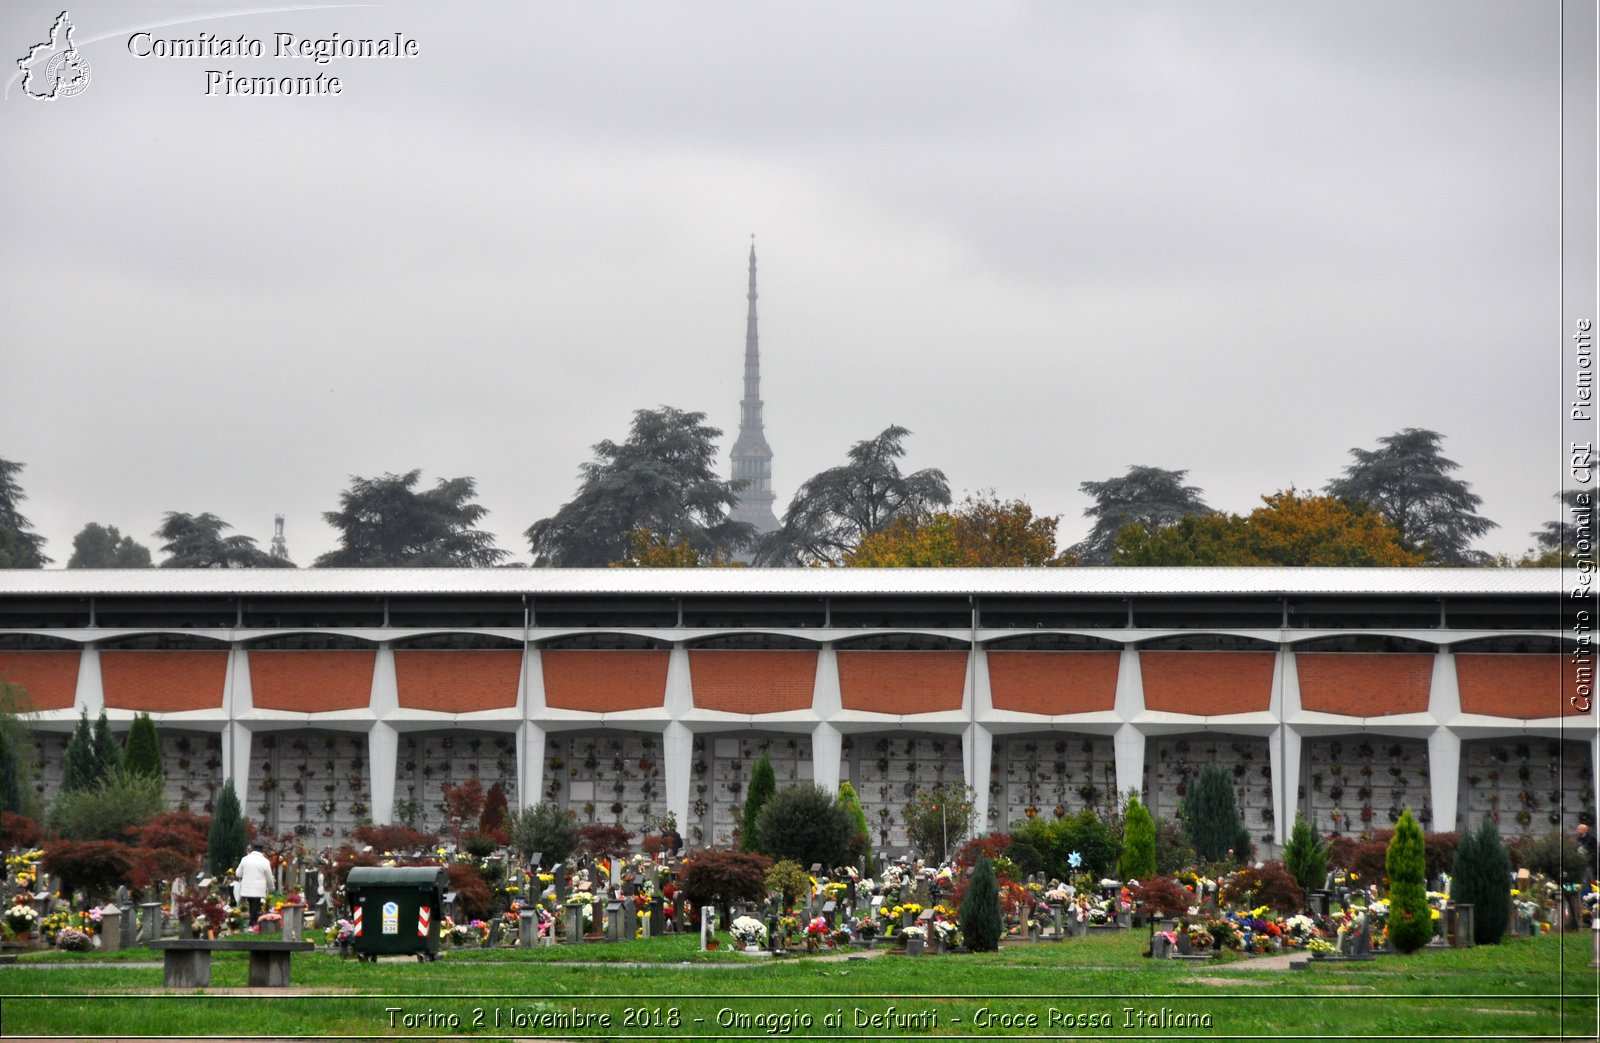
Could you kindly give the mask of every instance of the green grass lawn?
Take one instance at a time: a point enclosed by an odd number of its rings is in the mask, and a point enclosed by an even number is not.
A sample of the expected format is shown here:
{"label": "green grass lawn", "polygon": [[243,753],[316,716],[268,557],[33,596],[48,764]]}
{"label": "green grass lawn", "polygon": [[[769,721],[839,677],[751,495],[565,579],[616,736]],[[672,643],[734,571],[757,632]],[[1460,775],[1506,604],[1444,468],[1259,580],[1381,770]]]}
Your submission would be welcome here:
{"label": "green grass lawn", "polygon": [[[1382,957],[1373,962],[1265,972],[1244,960],[1206,963],[1152,962],[1141,956],[1145,934],[1137,930],[1062,943],[1009,947],[998,954],[910,958],[894,955],[844,962],[754,959],[726,951],[700,955],[690,937],[538,950],[455,950],[433,963],[398,960],[367,964],[319,952],[294,957],[292,990],[254,990],[242,996],[247,966],[243,954],[218,954],[209,993],[167,991],[159,966],[135,966],[139,952],[100,956],[25,955],[18,964],[0,968],[0,1032],[7,1036],[312,1036],[534,1038],[765,1038],[775,1036],[906,1038],[934,1035],[1012,1035],[1031,1038],[1492,1039],[1595,1038],[1597,981],[1588,934],[1509,940],[1499,946]],[[1210,1028],[1184,1023],[1209,1016]]]}

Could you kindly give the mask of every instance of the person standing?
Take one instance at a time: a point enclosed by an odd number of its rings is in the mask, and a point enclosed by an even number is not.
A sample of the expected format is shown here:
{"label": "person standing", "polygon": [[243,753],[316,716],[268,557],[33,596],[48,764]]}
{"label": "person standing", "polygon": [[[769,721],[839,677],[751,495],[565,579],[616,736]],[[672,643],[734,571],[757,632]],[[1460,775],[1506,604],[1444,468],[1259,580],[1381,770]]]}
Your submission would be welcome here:
{"label": "person standing", "polygon": [[242,859],[235,871],[240,896],[245,899],[248,905],[250,927],[255,927],[261,912],[262,900],[271,892],[274,882],[271,864],[263,852],[263,845],[257,841]]}
{"label": "person standing", "polygon": [[1577,843],[1582,850],[1585,869],[1585,884],[1596,878],[1596,859],[1597,847],[1595,837],[1586,824],[1580,823],[1577,827]]}

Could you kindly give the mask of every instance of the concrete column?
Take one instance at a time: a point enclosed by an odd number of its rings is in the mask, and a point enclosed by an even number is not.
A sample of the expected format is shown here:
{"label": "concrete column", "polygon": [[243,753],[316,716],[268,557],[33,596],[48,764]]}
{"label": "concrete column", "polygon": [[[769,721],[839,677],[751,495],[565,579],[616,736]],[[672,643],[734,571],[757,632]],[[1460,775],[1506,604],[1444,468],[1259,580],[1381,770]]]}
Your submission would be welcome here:
{"label": "concrete column", "polygon": [[842,737],[838,729],[824,720],[815,726],[811,735],[813,752],[813,781],[816,786],[831,794],[837,794],[841,777]]}
{"label": "concrete column", "polygon": [[91,641],[83,646],[80,656],[80,663],[74,697],[74,706],[87,714],[92,721],[104,707],[104,694],[98,647]]}
{"label": "concrete column", "polygon": [[663,772],[667,810],[676,817],[681,835],[689,836],[689,808],[694,755],[693,750],[694,735],[689,726],[675,719],[667,725],[663,735]]}
{"label": "concrete column", "polygon": [[1120,658],[1115,697],[1114,710],[1122,721],[1130,721],[1145,710],[1145,703],[1142,682],[1142,671],[1137,648],[1130,646],[1123,647]]}
{"label": "concrete column", "polygon": [[369,709],[374,716],[381,719],[399,710],[397,683],[392,642],[381,642],[376,652],[374,672],[369,700]]}
{"label": "concrete column", "polygon": [[249,769],[252,753],[253,732],[237,720],[229,723],[224,734],[223,749],[224,764],[223,769],[224,778],[231,778],[242,809],[248,809],[250,796],[248,784]]}
{"label": "concrete column", "polygon": [[973,790],[975,807],[975,830],[981,835],[988,833],[989,780],[993,751],[992,733],[984,725],[974,722],[963,732],[963,745],[964,763],[967,767],[965,782]]}
{"label": "concrete column", "polygon": [[546,731],[542,726],[530,720],[524,720],[519,726],[517,744],[517,796],[519,808],[528,808],[543,800],[543,788],[542,783],[545,766]]}
{"label": "concrete column", "polygon": [[1133,723],[1123,723],[1113,737],[1117,782],[1119,797],[1131,790],[1140,790],[1142,786],[1147,743],[1146,735]]}
{"label": "concrete column", "polygon": [[814,686],[812,707],[814,712],[822,719],[826,719],[842,711],[842,700],[839,681],[837,656],[832,642],[825,642],[820,649]]}
{"label": "concrete column", "polygon": [[969,671],[970,687],[964,695],[964,707],[968,712],[970,717],[981,720],[987,718],[993,709],[991,684],[987,661],[987,650],[975,643],[970,653],[971,659],[971,667]]}
{"label": "concrete column", "polygon": [[1429,712],[1441,725],[1451,722],[1461,713],[1459,687],[1455,656],[1442,648],[1436,655],[1434,660],[1430,686]]}
{"label": "concrete column", "polygon": [[1302,711],[1301,692],[1298,681],[1298,674],[1296,654],[1286,646],[1280,652],[1275,666],[1274,691],[1278,701],[1278,716],[1280,721],[1288,722]]}
{"label": "concrete column", "polygon": [[666,713],[675,720],[694,710],[692,675],[687,646],[681,642],[673,644],[669,657],[664,706]]}
{"label": "concrete column", "polygon": [[[1428,738],[1429,754],[1429,778],[1433,816],[1432,822],[1420,822],[1424,831],[1456,831],[1461,750],[1461,738],[1450,729],[1440,726]],[[1421,809],[1414,809],[1419,815]]]}
{"label": "concrete column", "polygon": [[541,652],[537,647],[530,645],[525,649],[521,696],[524,715],[531,718],[541,715],[547,710]]}
{"label": "concrete column", "polygon": [[1298,793],[1301,770],[1302,737],[1296,730],[1281,723],[1269,740],[1269,750],[1274,796],[1274,842],[1280,846],[1285,845],[1293,827],[1295,814],[1299,809]]}
{"label": "concrete column", "polygon": [[[370,772],[369,783],[372,796],[371,809],[372,822],[380,824],[392,824],[393,818],[398,747],[398,733],[393,726],[384,721],[376,721],[371,724],[368,734],[368,757]],[[393,678],[391,657],[389,678]]]}

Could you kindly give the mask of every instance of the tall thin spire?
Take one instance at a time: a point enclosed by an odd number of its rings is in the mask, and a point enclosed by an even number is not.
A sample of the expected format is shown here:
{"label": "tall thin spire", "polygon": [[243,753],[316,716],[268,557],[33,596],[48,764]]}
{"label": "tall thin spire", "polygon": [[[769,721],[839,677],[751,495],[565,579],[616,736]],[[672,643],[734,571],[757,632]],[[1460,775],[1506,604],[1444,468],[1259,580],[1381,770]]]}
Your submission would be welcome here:
{"label": "tall thin spire", "polygon": [[739,435],[730,453],[733,479],[745,482],[738,503],[732,512],[732,520],[750,523],[763,532],[778,529],[778,523],[773,508],[775,497],[771,487],[771,470],[772,452],[765,438],[760,393],[760,368],[757,311],[757,265],[753,233],[749,261],[747,320],[744,365],[743,397],[741,401]]}

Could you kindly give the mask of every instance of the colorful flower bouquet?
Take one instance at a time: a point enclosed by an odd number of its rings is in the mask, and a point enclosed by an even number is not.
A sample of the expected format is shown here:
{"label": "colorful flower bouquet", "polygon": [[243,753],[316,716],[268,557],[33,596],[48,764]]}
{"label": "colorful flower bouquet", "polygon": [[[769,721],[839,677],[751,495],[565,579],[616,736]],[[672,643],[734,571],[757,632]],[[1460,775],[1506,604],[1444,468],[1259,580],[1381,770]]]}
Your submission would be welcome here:
{"label": "colorful flower bouquet", "polygon": [[56,936],[56,946],[65,951],[81,952],[90,950],[94,944],[92,936],[88,933],[78,928],[72,927],[65,927],[60,930]]}
{"label": "colorful flower bouquet", "polygon": [[37,924],[39,918],[37,913],[32,906],[19,903],[11,906],[4,911],[4,925],[14,933],[20,935],[32,931]]}

